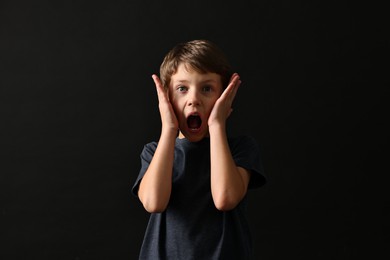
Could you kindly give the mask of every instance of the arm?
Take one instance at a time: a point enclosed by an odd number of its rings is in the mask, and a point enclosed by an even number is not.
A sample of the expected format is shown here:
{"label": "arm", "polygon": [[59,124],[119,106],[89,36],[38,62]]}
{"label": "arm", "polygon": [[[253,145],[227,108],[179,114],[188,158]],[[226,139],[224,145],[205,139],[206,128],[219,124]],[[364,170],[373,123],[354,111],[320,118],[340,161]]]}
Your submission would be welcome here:
{"label": "arm", "polygon": [[237,74],[234,74],[229,85],[215,104],[209,118],[210,145],[211,167],[211,190],[214,203],[217,209],[224,211],[230,210],[236,207],[238,203],[242,200],[246,193],[250,177],[250,172],[243,168],[236,166],[229,147],[226,134],[226,120],[232,111],[231,106],[238,88],[241,83]]}
{"label": "arm", "polygon": [[160,138],[155,153],[151,162],[141,181],[139,188],[138,195],[145,209],[149,212],[160,212],[164,211],[168,204],[171,192],[172,182],[172,173],[175,141],[178,129],[178,124],[166,92],[163,88],[159,78],[155,75],[152,76],[155,83],[159,102],[159,107],[162,123],[162,128]]}

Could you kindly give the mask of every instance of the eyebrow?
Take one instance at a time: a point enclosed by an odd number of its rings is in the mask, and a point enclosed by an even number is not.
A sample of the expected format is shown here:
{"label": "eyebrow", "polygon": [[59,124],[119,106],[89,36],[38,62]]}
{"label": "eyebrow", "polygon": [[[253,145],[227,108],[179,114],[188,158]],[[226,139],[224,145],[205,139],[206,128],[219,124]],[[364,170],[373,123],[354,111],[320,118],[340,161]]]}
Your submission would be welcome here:
{"label": "eyebrow", "polygon": [[[216,80],[212,79],[207,79],[199,82],[201,83],[199,84],[212,83],[218,82]],[[187,83],[190,81],[186,80],[175,80],[174,83]]]}

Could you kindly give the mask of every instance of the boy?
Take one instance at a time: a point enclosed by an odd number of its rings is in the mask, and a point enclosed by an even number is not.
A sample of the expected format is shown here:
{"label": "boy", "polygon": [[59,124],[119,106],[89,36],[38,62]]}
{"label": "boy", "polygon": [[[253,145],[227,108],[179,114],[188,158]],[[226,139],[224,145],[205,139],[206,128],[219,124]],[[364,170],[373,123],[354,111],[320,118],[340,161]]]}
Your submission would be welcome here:
{"label": "boy", "polygon": [[131,192],[139,198],[146,210],[151,213],[140,254],[140,259],[197,259],[252,259],[252,248],[249,228],[245,218],[246,194],[248,189],[262,186],[265,182],[259,148],[253,138],[246,136],[228,138],[226,132],[226,121],[232,111],[231,107],[238,88],[241,83],[239,75],[233,72],[223,52],[214,44],[203,39],[177,44],[165,57],[160,69],[161,80],[157,75],[152,75],[157,91],[162,127],[159,141],[146,144],[141,154],[141,170]]}

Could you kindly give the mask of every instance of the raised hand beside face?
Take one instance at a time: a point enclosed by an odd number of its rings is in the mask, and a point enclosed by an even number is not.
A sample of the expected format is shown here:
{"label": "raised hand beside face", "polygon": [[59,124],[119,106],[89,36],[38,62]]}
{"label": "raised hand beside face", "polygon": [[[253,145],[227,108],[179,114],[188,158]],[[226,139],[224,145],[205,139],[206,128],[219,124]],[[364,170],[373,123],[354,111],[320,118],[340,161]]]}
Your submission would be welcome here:
{"label": "raised hand beside face", "polygon": [[176,117],[170,101],[169,100],[169,96],[167,90],[165,90],[161,82],[161,81],[157,75],[153,74],[152,77],[154,81],[156,87],[158,98],[159,104],[159,108],[162,124],[163,129],[177,131],[179,127],[178,126],[178,121]]}
{"label": "raised hand beside face", "polygon": [[232,108],[232,104],[236,95],[238,89],[241,84],[240,76],[236,73],[234,73],[231,78],[229,84],[216,102],[209,117],[208,122],[209,128],[215,126],[215,125],[224,126],[227,119],[231,113],[233,109]]}

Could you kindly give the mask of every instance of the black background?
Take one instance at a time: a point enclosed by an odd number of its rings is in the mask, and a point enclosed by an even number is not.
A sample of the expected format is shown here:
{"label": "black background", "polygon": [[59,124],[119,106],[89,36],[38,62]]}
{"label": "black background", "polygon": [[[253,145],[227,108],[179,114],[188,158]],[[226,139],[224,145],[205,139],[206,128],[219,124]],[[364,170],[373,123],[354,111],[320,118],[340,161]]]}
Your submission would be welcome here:
{"label": "black background", "polygon": [[138,200],[129,194],[140,167],[139,155],[144,144],[159,137],[160,123],[156,96],[151,74],[157,73],[164,54],[178,42],[203,38],[214,41],[225,51],[243,83],[237,95],[229,125],[230,134],[246,133],[254,136],[262,146],[265,169],[271,180],[261,189],[250,191],[248,215],[253,232],[256,259],[386,259],[390,256],[389,233],[390,206],[387,176],[388,152],[387,106],[389,87],[389,47],[388,14],[384,7],[371,3],[359,4],[352,1],[240,1],[231,3],[223,1],[4,1],[0,1],[0,171],[0,219],[0,259],[137,259],[148,217]]}

